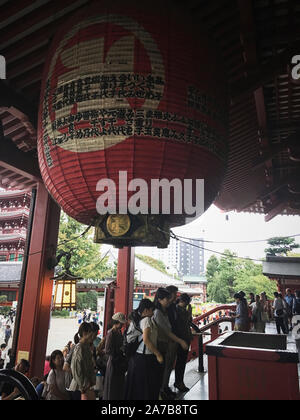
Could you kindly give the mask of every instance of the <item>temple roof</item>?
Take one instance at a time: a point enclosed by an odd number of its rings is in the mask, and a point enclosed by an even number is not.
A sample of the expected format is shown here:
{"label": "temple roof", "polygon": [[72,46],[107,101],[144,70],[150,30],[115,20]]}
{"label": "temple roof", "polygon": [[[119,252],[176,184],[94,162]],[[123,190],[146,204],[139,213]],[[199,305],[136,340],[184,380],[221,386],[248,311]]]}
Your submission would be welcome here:
{"label": "temple roof", "polygon": [[19,282],[21,278],[22,264],[22,262],[0,262],[0,282]]}
{"label": "temple roof", "polygon": [[3,198],[6,198],[4,199],[11,198],[22,197],[26,194],[24,193],[29,194],[23,190],[12,189],[8,190],[6,189],[0,188],[0,201],[2,197]]}
{"label": "temple roof", "polygon": [[[14,211],[0,212],[0,220],[8,219],[9,220],[17,218],[21,218],[22,216],[28,218],[29,213],[29,209],[25,208],[21,208],[19,209]],[[1,195],[0,198],[1,200]]]}
{"label": "temple roof", "polygon": [[26,240],[26,234],[24,233],[15,233],[13,234],[1,234],[0,237],[0,242],[15,242],[21,240]]}
{"label": "temple roof", "polygon": [[264,274],[272,278],[289,277],[294,277],[299,279],[299,287],[300,285],[300,258],[292,257],[267,256],[266,260],[263,264],[263,274]]}

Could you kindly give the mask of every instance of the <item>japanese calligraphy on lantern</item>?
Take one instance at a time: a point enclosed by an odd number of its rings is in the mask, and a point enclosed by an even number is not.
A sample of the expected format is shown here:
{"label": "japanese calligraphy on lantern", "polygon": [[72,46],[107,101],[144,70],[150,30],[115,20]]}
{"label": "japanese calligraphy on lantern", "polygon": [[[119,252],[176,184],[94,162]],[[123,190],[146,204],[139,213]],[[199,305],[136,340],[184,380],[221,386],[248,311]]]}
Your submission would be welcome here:
{"label": "japanese calligraphy on lantern", "polygon": [[[69,215],[80,221],[88,221],[95,210],[97,197],[96,186],[99,179],[111,177],[118,186],[117,174],[120,170],[135,174],[136,178],[144,179],[148,183],[153,179],[181,177],[188,175],[189,179],[205,179],[207,196],[210,201],[217,193],[219,182],[224,172],[227,156],[227,106],[226,87],[218,69],[217,58],[209,67],[203,64],[215,55],[207,39],[196,40],[192,31],[180,28],[180,18],[174,26],[165,5],[160,3],[159,9],[146,4],[135,8],[136,2],[123,2],[94,4],[92,8],[74,16],[58,33],[54,40],[46,63],[40,104],[38,153],[42,175],[48,190]],[[209,177],[214,180],[209,186]]]}
{"label": "japanese calligraphy on lantern", "polygon": [[[72,114],[67,117],[60,118],[52,122],[52,131],[59,132],[62,127],[67,128],[65,132],[52,139],[52,145],[62,145],[70,140],[79,139],[97,138],[110,136],[127,138],[134,135],[146,137],[154,137],[174,140],[203,146],[225,158],[224,153],[221,148],[222,138],[207,124],[200,121],[190,119],[174,114],[168,112],[154,111],[141,109],[137,111],[131,109],[117,108],[115,109],[105,109],[89,111],[88,110],[81,113]],[[81,121],[90,121],[90,126],[86,128],[76,128]],[[166,123],[173,123],[173,127],[166,126]]]}
{"label": "japanese calligraphy on lantern", "polygon": [[[171,139],[200,145],[218,153],[218,145],[222,141],[213,128],[196,120],[186,119],[176,115],[170,118],[180,123],[181,127],[155,127],[155,123],[164,119],[144,118],[147,109],[153,112],[162,100],[165,86],[165,71],[160,53],[151,36],[140,27],[136,22],[121,16],[109,16],[106,20],[110,22],[120,21],[124,28],[137,36],[144,46],[149,56],[151,65],[151,74],[143,74],[133,73],[135,64],[134,57],[135,36],[124,36],[112,45],[107,54],[104,53],[104,37],[82,42],[66,49],[63,41],[52,61],[48,82],[48,88],[44,97],[43,128],[45,132],[44,146],[48,164],[53,165],[49,143],[77,153],[105,149],[133,135]],[[188,105],[215,116],[220,111],[219,117],[224,123],[225,111],[215,100],[210,102],[209,96],[201,95],[193,86],[189,86],[185,100]],[[55,72],[58,58],[68,70],[57,78],[57,85],[51,88],[51,78]],[[127,109],[132,111],[132,118],[125,120],[120,114]],[[86,24],[101,23],[104,17],[90,19]],[[139,109],[136,101],[143,101],[143,110]],[[112,119],[110,110],[119,115]],[[51,117],[50,106],[56,117]],[[119,57],[123,50],[127,52]],[[198,125],[200,131],[194,130]],[[76,33],[77,27],[71,32]],[[201,135],[205,131],[206,135]]]}

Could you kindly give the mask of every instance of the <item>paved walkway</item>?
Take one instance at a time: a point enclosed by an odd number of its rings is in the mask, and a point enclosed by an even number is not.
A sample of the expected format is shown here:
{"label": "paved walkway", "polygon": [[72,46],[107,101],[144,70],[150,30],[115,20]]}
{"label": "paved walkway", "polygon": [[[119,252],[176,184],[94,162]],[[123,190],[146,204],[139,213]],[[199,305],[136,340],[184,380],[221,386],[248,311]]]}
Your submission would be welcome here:
{"label": "paved walkway", "polygon": [[48,332],[48,338],[46,354],[49,355],[55,350],[62,350],[69,341],[74,342],[74,336],[78,330],[79,326],[78,324],[78,320],[74,318],[51,318],[50,323],[50,328]]}
{"label": "paved walkway", "polygon": [[[48,332],[48,338],[46,354],[50,355],[52,351],[57,350],[57,349],[62,350],[69,341],[73,341],[75,333],[78,331],[78,320],[71,318],[51,318],[49,327]],[[4,333],[5,327],[2,327],[0,331],[0,344],[4,343]],[[11,347],[13,334],[14,325],[8,324],[11,325],[12,335],[8,343],[8,349]]]}

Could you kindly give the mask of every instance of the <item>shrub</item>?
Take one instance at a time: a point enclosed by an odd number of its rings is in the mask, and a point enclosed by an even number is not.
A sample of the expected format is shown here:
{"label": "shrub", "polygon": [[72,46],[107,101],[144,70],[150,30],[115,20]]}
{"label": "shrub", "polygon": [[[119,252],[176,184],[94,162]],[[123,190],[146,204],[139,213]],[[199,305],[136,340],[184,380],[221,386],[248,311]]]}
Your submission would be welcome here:
{"label": "shrub", "polygon": [[69,310],[65,310],[67,309],[63,310],[55,310],[52,312],[52,316],[55,317],[59,317],[68,318],[69,316]]}
{"label": "shrub", "polygon": [[8,314],[11,309],[11,307],[7,306],[0,306],[0,315],[2,315],[7,316]]}

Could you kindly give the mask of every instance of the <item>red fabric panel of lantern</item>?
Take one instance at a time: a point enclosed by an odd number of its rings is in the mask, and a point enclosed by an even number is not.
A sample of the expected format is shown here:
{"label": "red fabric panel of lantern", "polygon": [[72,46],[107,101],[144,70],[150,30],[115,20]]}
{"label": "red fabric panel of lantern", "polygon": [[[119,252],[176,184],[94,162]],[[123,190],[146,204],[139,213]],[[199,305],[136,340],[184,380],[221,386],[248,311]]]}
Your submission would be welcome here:
{"label": "red fabric panel of lantern", "polygon": [[88,224],[97,214],[95,205],[100,193],[96,191],[97,182],[104,178],[112,179],[118,187],[119,171],[127,171],[128,182],[133,178],[142,178],[150,185],[151,179],[205,179],[205,208],[211,204],[220,188],[226,164],[227,150],[227,106],[226,85],[218,54],[205,35],[194,34],[184,16],[180,18],[169,10],[166,2],[160,2],[158,7],[151,3],[151,10],[146,10],[132,2],[116,2],[106,7],[102,1],[100,5],[75,15],[54,39],[45,68],[40,105],[38,150],[41,172],[46,186],[50,193],[67,214],[79,221]]}

